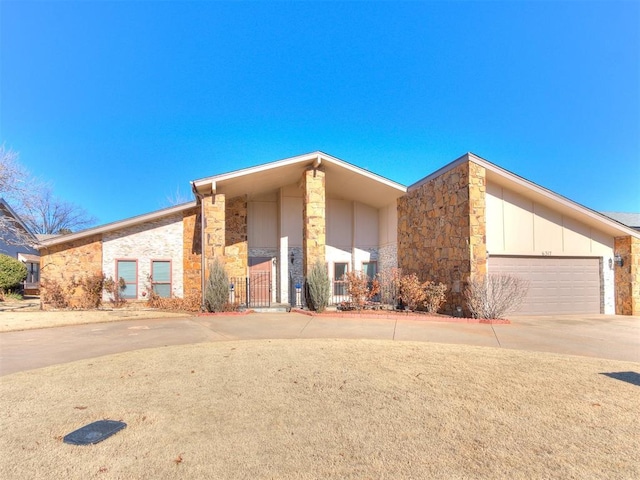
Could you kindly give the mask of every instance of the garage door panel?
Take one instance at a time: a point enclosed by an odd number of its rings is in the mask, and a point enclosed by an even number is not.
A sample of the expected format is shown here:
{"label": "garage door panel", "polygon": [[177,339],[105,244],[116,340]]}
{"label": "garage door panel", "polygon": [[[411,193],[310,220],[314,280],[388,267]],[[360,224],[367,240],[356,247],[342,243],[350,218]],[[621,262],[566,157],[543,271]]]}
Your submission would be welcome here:
{"label": "garage door panel", "polygon": [[488,273],[498,273],[514,275],[524,279],[530,283],[527,297],[518,313],[523,314],[589,313],[600,313],[600,262],[598,258],[538,257],[495,256],[488,259]]}

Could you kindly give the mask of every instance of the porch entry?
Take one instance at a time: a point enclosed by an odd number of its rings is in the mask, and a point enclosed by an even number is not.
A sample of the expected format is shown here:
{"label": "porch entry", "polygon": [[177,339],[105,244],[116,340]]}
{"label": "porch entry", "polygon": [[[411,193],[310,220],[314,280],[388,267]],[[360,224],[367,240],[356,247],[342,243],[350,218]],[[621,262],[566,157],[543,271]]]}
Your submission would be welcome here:
{"label": "porch entry", "polygon": [[269,307],[271,303],[273,290],[272,286],[274,262],[272,257],[249,257],[249,275],[246,277],[235,277],[230,279],[230,301],[249,308],[256,307]]}

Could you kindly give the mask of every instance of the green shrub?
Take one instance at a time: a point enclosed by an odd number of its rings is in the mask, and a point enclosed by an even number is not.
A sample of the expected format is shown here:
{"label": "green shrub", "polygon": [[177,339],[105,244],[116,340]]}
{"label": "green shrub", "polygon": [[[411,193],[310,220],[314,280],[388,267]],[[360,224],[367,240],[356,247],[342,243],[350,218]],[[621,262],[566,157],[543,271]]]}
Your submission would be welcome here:
{"label": "green shrub", "polygon": [[18,288],[22,282],[27,278],[27,269],[25,265],[18,260],[7,255],[0,254],[0,291],[6,291]]}
{"label": "green shrub", "polygon": [[205,292],[205,309],[209,312],[222,312],[229,309],[229,282],[227,274],[222,263],[216,258],[210,266],[209,276],[207,282]]}
{"label": "green shrub", "polygon": [[331,292],[331,285],[326,266],[318,261],[312,267],[307,277],[307,283],[310,303],[309,307],[319,312],[324,311],[329,303]]}

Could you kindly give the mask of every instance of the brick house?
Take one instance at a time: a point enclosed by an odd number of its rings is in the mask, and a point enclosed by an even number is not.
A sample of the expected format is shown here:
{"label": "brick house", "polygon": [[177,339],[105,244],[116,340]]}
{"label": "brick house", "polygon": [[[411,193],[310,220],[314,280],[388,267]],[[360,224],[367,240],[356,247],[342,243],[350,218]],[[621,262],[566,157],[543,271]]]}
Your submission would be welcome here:
{"label": "brick house", "polygon": [[[474,155],[468,153],[408,188],[319,151],[262,165],[192,181],[193,202],[43,241],[40,246],[43,279],[61,281],[93,272],[125,280],[125,297],[143,301],[151,288],[161,295],[182,297],[190,291],[201,294],[211,259],[221,258],[231,279],[236,300],[252,298],[271,303],[292,304],[309,267],[316,261],[324,262],[333,281],[349,270],[362,270],[371,275],[397,266],[427,279],[440,280],[450,286],[445,312],[463,304],[462,293],[466,279],[492,272],[515,273],[528,279],[531,286],[524,313],[599,313],[640,314],[640,233],[528,181]],[[334,285],[334,301],[343,293]]]}

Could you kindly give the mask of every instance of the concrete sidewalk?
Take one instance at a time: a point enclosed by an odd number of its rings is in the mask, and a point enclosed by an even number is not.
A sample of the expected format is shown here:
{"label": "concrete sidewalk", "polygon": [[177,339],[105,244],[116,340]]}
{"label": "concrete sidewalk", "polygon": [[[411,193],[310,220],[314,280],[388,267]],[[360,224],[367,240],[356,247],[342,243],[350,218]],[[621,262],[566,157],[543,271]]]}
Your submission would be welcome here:
{"label": "concrete sidewalk", "polygon": [[207,342],[261,339],[302,339],[315,338],[382,339],[401,341],[418,341],[460,344],[588,356],[618,360],[640,362],[640,317],[594,315],[587,316],[513,317],[511,325],[497,325],[438,322],[413,318],[381,319],[373,317],[345,318],[333,318],[329,316],[310,316],[293,313],[255,313],[241,316],[205,316],[169,319],[150,319],[91,324],[0,333],[0,375],[52,365],[144,348]]}

